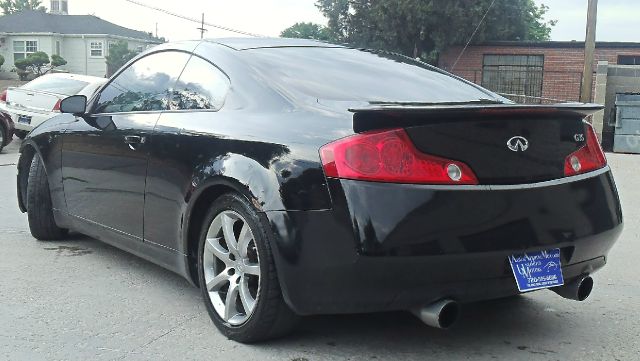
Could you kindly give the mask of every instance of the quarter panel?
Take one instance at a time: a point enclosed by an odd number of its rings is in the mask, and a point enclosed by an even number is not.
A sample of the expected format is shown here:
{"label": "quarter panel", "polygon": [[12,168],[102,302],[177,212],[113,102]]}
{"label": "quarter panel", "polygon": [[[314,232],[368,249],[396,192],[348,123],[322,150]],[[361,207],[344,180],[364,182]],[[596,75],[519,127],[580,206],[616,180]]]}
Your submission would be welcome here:
{"label": "quarter panel", "polygon": [[278,122],[287,123],[287,116],[276,114],[254,114],[236,111],[214,112],[166,112],[161,116],[154,133],[147,180],[145,215],[145,239],[175,249],[184,251],[177,241],[183,239],[190,209],[204,190],[214,184],[226,184],[246,196],[259,211],[323,209],[330,208],[330,199],[326,181],[319,162],[318,145],[294,143],[285,139],[290,132]]}

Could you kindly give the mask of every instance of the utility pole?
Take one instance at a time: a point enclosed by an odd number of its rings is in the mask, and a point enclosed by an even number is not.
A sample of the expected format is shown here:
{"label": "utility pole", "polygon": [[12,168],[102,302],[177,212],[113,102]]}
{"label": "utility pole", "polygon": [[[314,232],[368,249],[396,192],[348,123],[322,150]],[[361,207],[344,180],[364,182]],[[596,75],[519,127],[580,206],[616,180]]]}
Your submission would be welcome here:
{"label": "utility pole", "polygon": [[585,44],[585,53],[583,75],[580,102],[588,103],[592,101],[593,77],[594,56],[595,50],[596,32],[597,12],[598,0],[588,0],[588,9]]}
{"label": "utility pole", "polygon": [[156,21],[155,26],[155,37],[158,38],[158,24]]}
{"label": "utility pole", "polygon": [[202,40],[204,38],[204,34],[207,30],[208,31],[204,26],[205,26],[205,15],[203,12],[202,15],[201,27],[196,29],[200,30],[201,34],[201,38]]}

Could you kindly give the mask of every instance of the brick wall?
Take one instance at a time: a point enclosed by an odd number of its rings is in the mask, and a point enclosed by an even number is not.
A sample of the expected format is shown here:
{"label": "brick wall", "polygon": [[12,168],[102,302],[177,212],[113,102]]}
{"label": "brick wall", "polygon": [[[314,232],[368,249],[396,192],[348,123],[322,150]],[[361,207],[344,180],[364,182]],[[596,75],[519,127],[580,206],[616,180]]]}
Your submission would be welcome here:
{"label": "brick wall", "polygon": [[[570,47],[562,48],[556,47],[528,46],[494,45],[485,46],[469,46],[458,62],[453,73],[478,84],[482,84],[483,55],[544,55],[544,68],[542,97],[566,101],[579,101],[584,58],[584,49],[579,47]],[[640,43],[637,48],[621,47],[596,47],[595,64],[599,61],[607,61],[611,64],[617,64],[617,55],[640,55]],[[441,53],[438,64],[440,68],[450,71],[463,47],[452,47]],[[596,65],[594,67],[594,88]]]}

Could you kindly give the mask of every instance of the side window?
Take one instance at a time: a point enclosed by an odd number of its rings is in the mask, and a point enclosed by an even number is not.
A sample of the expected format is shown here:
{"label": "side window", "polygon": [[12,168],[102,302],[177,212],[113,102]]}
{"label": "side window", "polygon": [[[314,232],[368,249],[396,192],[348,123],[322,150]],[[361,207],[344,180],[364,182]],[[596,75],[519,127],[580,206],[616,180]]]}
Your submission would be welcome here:
{"label": "side window", "polygon": [[230,81],[220,70],[210,63],[194,55],[190,60],[173,90],[170,105],[170,109],[175,110],[218,110],[223,106],[225,98],[230,88]]}
{"label": "side window", "polygon": [[93,113],[111,113],[166,110],[168,106],[168,101],[170,90],[175,84],[190,56],[189,54],[180,52],[163,52],[150,55],[138,60],[117,76],[101,93]]}

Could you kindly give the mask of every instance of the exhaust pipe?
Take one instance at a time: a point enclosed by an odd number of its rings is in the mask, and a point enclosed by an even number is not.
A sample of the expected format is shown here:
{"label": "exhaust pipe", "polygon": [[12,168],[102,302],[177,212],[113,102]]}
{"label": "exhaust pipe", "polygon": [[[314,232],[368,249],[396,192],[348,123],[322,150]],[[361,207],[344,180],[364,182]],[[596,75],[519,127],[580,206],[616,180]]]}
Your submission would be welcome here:
{"label": "exhaust pipe", "polygon": [[450,328],[457,320],[459,318],[460,308],[458,303],[452,300],[444,299],[412,310],[412,313],[418,317],[424,323],[435,328],[446,329]]}
{"label": "exhaust pipe", "polygon": [[587,299],[591,293],[594,283],[593,279],[589,275],[584,275],[579,277],[575,280],[570,283],[563,286],[552,288],[550,289],[559,295],[567,299],[575,300],[579,301],[583,301]]}

